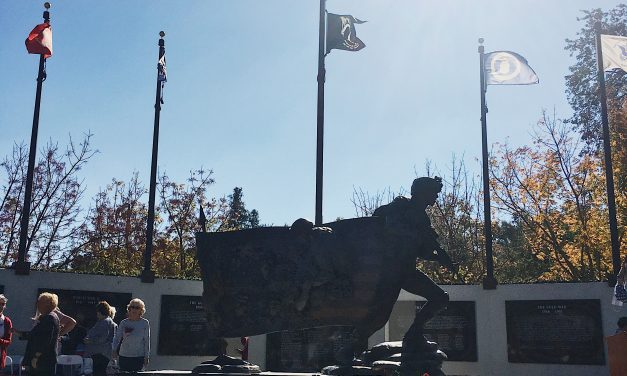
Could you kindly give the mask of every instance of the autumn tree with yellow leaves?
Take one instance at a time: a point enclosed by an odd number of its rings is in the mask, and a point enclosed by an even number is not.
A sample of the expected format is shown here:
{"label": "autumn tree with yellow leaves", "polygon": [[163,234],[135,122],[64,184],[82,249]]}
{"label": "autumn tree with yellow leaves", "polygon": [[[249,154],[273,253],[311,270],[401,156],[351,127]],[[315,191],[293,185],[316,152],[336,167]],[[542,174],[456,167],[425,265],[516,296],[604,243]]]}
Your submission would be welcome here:
{"label": "autumn tree with yellow leaves", "polygon": [[545,112],[535,128],[533,147],[521,147],[512,150],[507,144],[501,145],[491,159],[491,186],[496,210],[507,213],[522,224],[525,238],[534,257],[547,262],[551,268],[540,276],[540,280],[592,281],[605,279],[611,270],[611,258],[607,209],[607,199],[602,161],[597,154],[582,153],[583,146],[578,142],[580,136],[556,117]]}

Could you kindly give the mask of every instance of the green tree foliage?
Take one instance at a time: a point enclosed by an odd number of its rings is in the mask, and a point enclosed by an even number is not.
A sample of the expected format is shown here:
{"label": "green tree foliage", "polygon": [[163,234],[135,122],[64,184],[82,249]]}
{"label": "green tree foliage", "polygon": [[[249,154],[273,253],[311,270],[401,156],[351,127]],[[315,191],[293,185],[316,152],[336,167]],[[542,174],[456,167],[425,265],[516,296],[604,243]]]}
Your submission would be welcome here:
{"label": "green tree foliage", "polygon": [[232,194],[228,196],[228,210],[226,214],[226,217],[219,229],[219,231],[223,231],[259,227],[259,215],[256,209],[248,211],[243,200],[243,189],[240,187],[235,187]]}
{"label": "green tree foliage", "polygon": [[[602,145],[602,140],[598,74],[596,55],[594,24],[598,21],[602,21],[602,33],[614,35],[627,36],[627,5],[619,4],[615,8],[605,12],[600,9],[594,9],[583,12],[584,16],[579,19],[585,24],[574,39],[567,39],[565,48],[577,61],[569,68],[570,72],[566,77],[566,92],[568,100],[574,112],[572,117],[568,120],[580,133],[582,138],[588,146],[584,151],[599,150]],[[624,109],[627,92],[627,74],[619,70],[611,73],[606,73],[606,92],[608,100],[608,110],[614,130],[619,130],[624,134],[627,130],[623,121],[617,121],[624,118]],[[623,117],[618,113],[622,112]]]}

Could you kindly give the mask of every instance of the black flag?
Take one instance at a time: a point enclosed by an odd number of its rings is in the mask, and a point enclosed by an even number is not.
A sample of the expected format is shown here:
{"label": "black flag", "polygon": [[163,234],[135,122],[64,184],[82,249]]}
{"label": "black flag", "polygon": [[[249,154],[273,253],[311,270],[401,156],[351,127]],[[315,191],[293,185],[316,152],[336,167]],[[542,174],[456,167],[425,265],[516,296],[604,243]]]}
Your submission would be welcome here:
{"label": "black flag", "polygon": [[355,18],[350,15],[339,15],[328,13],[327,16],[326,52],[328,54],[333,49],[338,49],[352,51],[358,51],[365,47],[365,45],[356,35],[354,24],[360,24],[366,22]]}

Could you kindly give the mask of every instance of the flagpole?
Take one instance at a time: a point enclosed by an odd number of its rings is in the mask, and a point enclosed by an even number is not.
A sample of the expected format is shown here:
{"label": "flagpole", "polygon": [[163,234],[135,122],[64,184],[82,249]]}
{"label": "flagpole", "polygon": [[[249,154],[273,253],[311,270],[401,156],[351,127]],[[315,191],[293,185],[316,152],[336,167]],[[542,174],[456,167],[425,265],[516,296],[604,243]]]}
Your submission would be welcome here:
{"label": "flagpole", "polygon": [[[28,235],[28,229],[30,214],[32,194],[34,170],[39,122],[41,95],[43,82],[46,78],[45,64],[46,60],[44,54],[40,54],[37,82],[36,91],[36,96],[33,119],[29,155],[29,161],[27,171],[23,209],[21,214],[20,237],[17,262],[13,263],[13,267],[17,275],[28,275],[30,271],[30,262],[26,261],[26,254]],[[45,2],[44,6],[46,10],[43,13],[44,23],[50,23],[50,14],[48,10],[51,6],[49,2]]]}
{"label": "flagpole", "polygon": [[[144,267],[140,277],[142,282],[147,283],[154,283],[155,274],[151,269],[151,262],[153,247],[154,219],[156,187],[157,164],[159,135],[159,128],[161,105],[161,94],[162,82],[159,77],[158,71],[157,80],[154,121],[151,172],[149,194],[149,203],[146,236],[146,243],[144,255]],[[164,40],[165,32],[159,31],[160,38],[158,42],[159,48],[159,60],[165,53]]]}
{"label": "flagpole", "polygon": [[317,137],[316,160],[316,192],[315,215],[315,225],[318,226],[322,225],[322,209],[323,187],[323,151],[324,129],[324,88],[326,72],[325,65],[325,24],[326,0],[320,0],[319,43],[318,71],[317,80],[318,84],[317,113]]}
{"label": "flagpole", "polygon": [[599,89],[601,108],[602,131],[603,137],[606,183],[611,244],[613,273],[608,279],[609,285],[614,286],[616,282],[616,277],[621,267],[620,253],[618,235],[613,173],[609,127],[605,81],[603,65],[603,59],[601,43],[601,22],[597,22],[595,25],[597,60],[598,71]]}
{"label": "flagpole", "polygon": [[491,224],[490,190],[489,181],[488,153],[487,148],[487,109],[485,97],[486,90],[485,75],[483,38],[480,38],[478,50],[480,59],[480,82],[481,104],[482,149],[483,169],[484,212],[484,231],[486,255],[486,276],[483,281],[483,289],[495,289],[498,283],[494,276],[493,265],[492,233]]}

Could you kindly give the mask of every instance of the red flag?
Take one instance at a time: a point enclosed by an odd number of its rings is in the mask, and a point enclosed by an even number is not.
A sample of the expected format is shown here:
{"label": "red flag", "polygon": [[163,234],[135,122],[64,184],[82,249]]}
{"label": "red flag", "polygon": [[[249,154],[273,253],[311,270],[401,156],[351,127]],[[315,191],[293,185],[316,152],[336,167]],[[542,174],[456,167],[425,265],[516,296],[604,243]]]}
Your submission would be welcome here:
{"label": "red flag", "polygon": [[49,23],[43,23],[36,26],[30,33],[28,37],[25,42],[28,53],[33,54],[42,54],[46,58],[52,56],[52,31]]}

